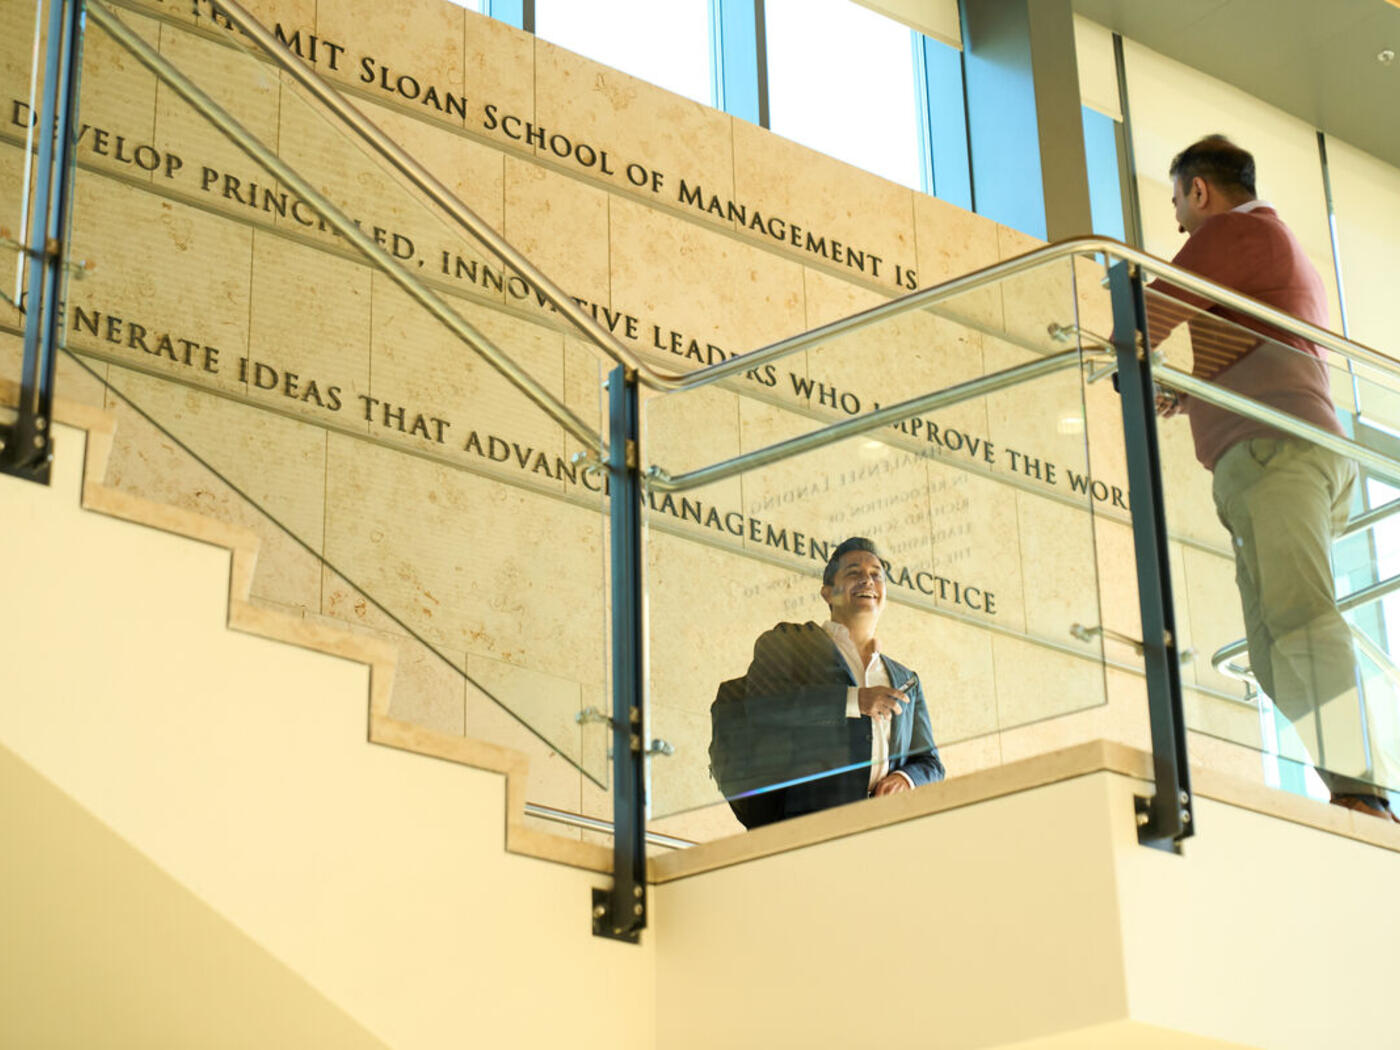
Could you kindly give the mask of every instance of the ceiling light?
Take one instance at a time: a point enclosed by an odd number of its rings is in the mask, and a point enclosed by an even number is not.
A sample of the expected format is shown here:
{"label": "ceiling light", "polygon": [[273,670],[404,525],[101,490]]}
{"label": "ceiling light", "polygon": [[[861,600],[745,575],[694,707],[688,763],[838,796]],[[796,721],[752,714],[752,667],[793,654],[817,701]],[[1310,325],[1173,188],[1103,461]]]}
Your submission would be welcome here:
{"label": "ceiling light", "polygon": [[1384,65],[1389,65],[1393,63],[1397,54],[1392,48],[1386,48],[1377,53],[1377,61]]}

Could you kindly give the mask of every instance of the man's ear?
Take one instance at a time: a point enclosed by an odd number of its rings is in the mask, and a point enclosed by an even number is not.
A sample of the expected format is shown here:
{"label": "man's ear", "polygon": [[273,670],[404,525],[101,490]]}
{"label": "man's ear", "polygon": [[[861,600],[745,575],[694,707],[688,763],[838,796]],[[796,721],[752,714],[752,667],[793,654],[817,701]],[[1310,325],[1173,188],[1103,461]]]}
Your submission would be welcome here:
{"label": "man's ear", "polygon": [[1188,195],[1194,199],[1200,208],[1204,208],[1209,204],[1212,193],[1212,188],[1207,180],[1201,176],[1197,176],[1192,179]]}
{"label": "man's ear", "polygon": [[821,588],[820,593],[822,598],[826,604],[830,607],[831,603],[830,597],[832,589],[829,585],[824,584]]}

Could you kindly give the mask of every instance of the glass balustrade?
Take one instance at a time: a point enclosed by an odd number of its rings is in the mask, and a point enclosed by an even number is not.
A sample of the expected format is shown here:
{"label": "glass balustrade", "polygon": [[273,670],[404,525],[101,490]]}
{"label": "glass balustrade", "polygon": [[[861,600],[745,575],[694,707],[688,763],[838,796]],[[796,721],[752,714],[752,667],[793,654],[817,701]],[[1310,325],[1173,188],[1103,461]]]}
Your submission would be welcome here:
{"label": "glass balustrade", "polygon": [[[605,284],[559,301],[513,248],[466,230],[459,216],[353,134],[331,106],[218,17],[133,0],[92,10],[87,31],[71,251],[66,313],[59,396],[106,406],[122,419],[108,481],[128,492],[246,524],[263,538],[253,601],[402,645],[391,717],[520,749],[531,755],[530,801],[610,819],[608,484],[598,465],[607,430],[605,337],[579,330],[607,297]],[[654,831],[700,841],[937,778],[964,775],[1095,738],[1149,746],[1126,446],[1111,343],[1114,313],[1102,257],[1052,256],[983,284],[949,286],[848,316],[807,316],[811,331],[679,383],[656,383],[643,358],[641,463],[644,468],[647,802]],[[1325,364],[1290,341],[1190,309],[1158,287],[1147,294],[1159,387],[1185,396],[1189,417],[1158,420],[1178,636],[1189,728],[1232,745],[1237,768],[1306,787],[1400,788],[1400,732],[1393,627],[1400,615],[1392,504],[1400,501],[1397,372],[1377,356]],[[1341,610],[1303,617],[1296,599],[1241,573],[1217,503],[1241,489],[1221,469],[1263,472],[1274,458],[1327,461],[1337,499],[1313,530],[1338,535],[1320,582],[1336,585]],[[548,214],[561,187],[506,176],[520,162],[467,137],[435,137],[401,113],[358,95],[352,102],[494,228],[511,215]],[[0,138],[4,215],[19,214],[26,176],[25,104],[16,97]],[[27,76],[32,12],[11,5],[4,14],[6,80]],[[543,265],[575,249],[525,218],[510,239]],[[22,314],[0,302],[0,364],[17,363]],[[1306,395],[1327,378],[1341,415],[1331,428]],[[1342,441],[1327,457],[1313,454],[1332,439],[1287,430],[1298,412]],[[1271,526],[1306,517],[1288,495],[1258,513]],[[827,566],[845,538],[871,539],[880,566],[859,549]],[[829,620],[856,631],[853,668]],[[884,662],[860,644],[876,622]],[[177,70],[157,77],[142,42]],[[245,130],[223,128],[202,93]]]}
{"label": "glass balustrade", "polygon": [[[253,600],[300,616],[403,643],[413,655],[396,682],[389,714],[399,720],[524,751],[530,758],[529,801],[609,819],[608,727],[591,713],[609,710],[605,481],[578,459],[605,429],[600,357],[500,258],[348,135],[307,94],[218,23],[189,24],[179,13],[157,18],[139,5],[110,9],[310,187],[304,194],[282,168],[255,160],[89,16],[71,252],[94,267],[67,286],[65,345],[79,367],[63,367],[58,396],[88,400],[155,427],[139,441],[119,436],[110,479],[127,492],[221,516],[264,536]],[[464,141],[456,154],[427,156],[476,207],[500,206],[501,171]],[[329,208],[341,211],[409,280],[387,274],[347,230],[337,231]],[[412,124],[386,110],[371,115],[412,149]],[[7,177],[21,152],[8,138],[3,147]]]}
{"label": "glass balustrade", "polygon": [[1266,753],[1266,774],[1325,798],[1330,791],[1367,793],[1400,788],[1400,725],[1397,721],[1397,679],[1390,655],[1385,598],[1394,567],[1388,515],[1369,525],[1362,515],[1386,503],[1400,481],[1400,443],[1356,412],[1357,404],[1389,404],[1400,382],[1394,370],[1360,362],[1350,370],[1345,359],[1233,313],[1203,313],[1159,285],[1147,295],[1148,318],[1162,358],[1155,375],[1164,392],[1161,434],[1178,629],[1198,654],[1187,675],[1187,715],[1191,729]]}
{"label": "glass balustrade", "polygon": [[[0,113],[0,332],[19,337],[25,325],[22,309],[29,273],[27,254],[21,249],[33,236],[31,222],[35,221],[33,196],[38,179],[36,131],[31,111],[43,89],[46,12],[41,3],[10,3],[0,10],[0,75],[7,90],[4,108]],[[0,375],[13,380],[20,378],[21,342],[0,339]]]}
{"label": "glass balustrade", "polygon": [[[1072,335],[1078,315],[1075,266],[1064,260],[923,309],[895,311],[718,383],[651,397],[645,402],[645,456],[656,468],[645,497],[651,733],[666,745],[651,763],[650,803],[655,829],[700,840],[866,797],[890,775],[915,783],[968,773],[1065,744],[1056,719],[1106,704],[1100,601],[1095,530],[1100,506],[1122,501],[1123,480],[1103,481],[1088,455],[1084,375],[1095,363]],[[880,651],[896,663],[877,662],[869,684],[907,685],[899,712],[884,719],[860,712],[866,650],[843,661],[832,623],[869,626],[877,614]],[[842,557],[825,584],[827,562],[847,537],[868,537],[884,563],[878,578],[846,577],[851,562],[879,565],[859,552]],[[834,425],[867,429],[817,445],[820,429]],[[866,423],[878,409],[896,414],[877,427]],[[768,449],[779,459],[745,460]],[[927,404],[894,409],[925,394]]]}

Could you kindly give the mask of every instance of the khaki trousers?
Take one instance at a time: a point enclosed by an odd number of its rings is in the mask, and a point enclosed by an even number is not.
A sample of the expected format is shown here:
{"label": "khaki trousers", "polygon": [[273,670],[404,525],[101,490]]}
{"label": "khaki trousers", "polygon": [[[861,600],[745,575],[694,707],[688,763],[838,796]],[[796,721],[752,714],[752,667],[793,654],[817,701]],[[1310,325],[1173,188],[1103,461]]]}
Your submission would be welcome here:
{"label": "khaki trousers", "polygon": [[1253,438],[1230,447],[1214,467],[1213,494],[1220,519],[1231,534],[1252,670],[1260,686],[1293,725],[1308,754],[1287,756],[1312,762],[1331,791],[1373,793],[1368,783],[1400,786],[1386,771],[1375,768],[1367,746],[1367,721],[1356,685],[1356,665],[1350,630],[1336,606],[1330,551],[1332,542],[1347,521],[1357,474],[1354,462],[1308,442],[1293,438]]}

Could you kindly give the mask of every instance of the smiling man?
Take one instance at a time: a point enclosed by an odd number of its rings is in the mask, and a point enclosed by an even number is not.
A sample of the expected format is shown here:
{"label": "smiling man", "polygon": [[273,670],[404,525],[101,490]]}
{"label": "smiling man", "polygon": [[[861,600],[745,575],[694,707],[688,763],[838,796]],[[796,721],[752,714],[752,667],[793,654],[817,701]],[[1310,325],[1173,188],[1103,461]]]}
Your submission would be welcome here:
{"label": "smiling man", "polygon": [[945,771],[934,743],[930,718],[919,679],[910,669],[882,654],[875,633],[886,602],[884,566],[871,540],[855,536],[838,545],[824,571],[821,595],[830,610],[826,623],[781,623],[758,638],[746,677],[724,684],[713,709],[714,731],[711,752],[716,777],[740,820],[752,827],[878,795],[892,794],[944,778]]}

